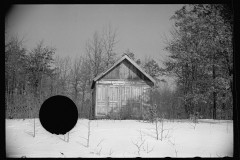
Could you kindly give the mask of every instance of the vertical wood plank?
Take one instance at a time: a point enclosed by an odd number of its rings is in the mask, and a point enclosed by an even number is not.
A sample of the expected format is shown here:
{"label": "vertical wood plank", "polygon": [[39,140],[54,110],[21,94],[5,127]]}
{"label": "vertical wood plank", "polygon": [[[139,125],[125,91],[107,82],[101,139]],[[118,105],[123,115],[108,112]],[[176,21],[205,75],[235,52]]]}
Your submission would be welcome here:
{"label": "vertical wood plank", "polygon": [[129,79],[130,75],[130,68],[129,70],[130,65],[128,61],[126,61],[126,68],[127,74],[126,75],[126,79]]}
{"label": "vertical wood plank", "polygon": [[123,79],[123,75],[122,62],[119,66],[119,78],[122,79]]}
{"label": "vertical wood plank", "polygon": [[132,65],[129,65],[129,79],[132,79],[132,70],[131,69]]}
{"label": "vertical wood plank", "polygon": [[118,110],[120,110],[120,109],[121,105],[120,107],[121,103],[121,93],[120,86],[118,86]]}
{"label": "vertical wood plank", "polygon": [[121,98],[122,92],[121,94],[122,90],[122,86],[119,86],[119,96],[120,94],[119,100],[119,104],[120,110],[122,107],[122,96]]}
{"label": "vertical wood plank", "polygon": [[133,86],[133,97],[134,101],[136,97],[136,88],[137,87]]}
{"label": "vertical wood plank", "polygon": [[123,61],[123,65],[124,75],[124,79],[126,79],[126,75],[127,73],[126,69],[126,65],[125,61]]}
{"label": "vertical wood plank", "polygon": [[109,113],[108,112],[108,85],[105,85],[105,99],[106,113],[105,114]]}
{"label": "vertical wood plank", "polygon": [[123,60],[122,65],[123,75],[123,79],[125,79],[125,65]]}
{"label": "vertical wood plank", "polygon": [[119,64],[116,68],[115,76],[118,80],[120,78],[119,75],[119,66],[120,66]]}
{"label": "vertical wood plank", "polygon": [[131,98],[131,86],[128,86],[128,92],[127,90],[128,94],[127,92],[128,98]]}
{"label": "vertical wood plank", "polygon": [[110,85],[108,85],[107,88],[107,115],[109,112],[109,101],[110,89]]}
{"label": "vertical wood plank", "polygon": [[98,86],[96,83],[96,93],[95,91],[96,95],[95,98],[96,96],[95,107],[95,115],[97,115],[97,108],[98,110],[97,106],[98,96],[98,89],[99,91]]}
{"label": "vertical wood plank", "polygon": [[141,92],[140,105],[141,119],[143,116],[143,95],[142,97],[143,93],[143,87],[141,85]]}
{"label": "vertical wood plank", "polygon": [[128,64],[126,60],[125,63],[125,72],[126,76],[125,74],[125,79],[128,79],[129,71]]}
{"label": "vertical wood plank", "polygon": [[124,74],[126,74],[125,71],[125,64],[123,60],[122,65],[123,74],[123,78],[124,80],[126,75]]}
{"label": "vertical wood plank", "polygon": [[92,98],[93,106],[92,105],[93,108],[91,109],[94,109],[94,116],[96,116],[96,84],[92,94]]}

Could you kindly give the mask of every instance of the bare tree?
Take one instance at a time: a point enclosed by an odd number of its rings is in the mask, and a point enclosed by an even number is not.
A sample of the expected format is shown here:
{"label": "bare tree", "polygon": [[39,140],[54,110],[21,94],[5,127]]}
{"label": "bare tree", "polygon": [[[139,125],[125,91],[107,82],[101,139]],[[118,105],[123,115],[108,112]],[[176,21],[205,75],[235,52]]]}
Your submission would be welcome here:
{"label": "bare tree", "polygon": [[145,138],[142,142],[141,140],[139,144],[138,141],[136,143],[131,140],[133,144],[137,147],[138,151],[137,149],[138,156],[140,156],[140,153],[142,145],[144,145],[145,141]]}
{"label": "bare tree", "polygon": [[55,63],[57,79],[56,80],[55,94],[62,94],[66,95],[69,90],[69,83],[67,83],[70,79],[71,60],[70,56],[64,57],[57,56],[55,59]]}
{"label": "bare tree", "polygon": [[87,141],[87,145],[84,147],[89,147],[90,139],[90,133],[92,132],[91,129],[91,120],[88,120],[87,126],[86,124],[82,124],[86,127],[87,127],[87,131],[88,129],[87,134],[87,138],[83,137],[80,137],[86,140]]}
{"label": "bare tree", "polygon": [[146,136],[144,136],[142,131],[140,130],[138,130],[138,131],[140,135],[140,139],[139,137],[140,140],[136,142],[136,143],[131,140],[133,144],[137,147],[138,151],[137,149],[138,156],[140,156],[141,146],[143,150],[143,151],[147,153],[149,153],[153,151],[154,147],[151,148],[153,149],[149,149],[148,144],[147,142],[147,147],[144,147],[144,146],[146,139],[147,138],[143,138]]}
{"label": "bare tree", "polygon": [[[93,79],[95,77],[111,66],[116,60],[116,55],[114,51],[114,49],[117,43],[116,36],[117,38],[117,29],[113,30],[110,24],[109,25],[109,26],[104,28],[101,34],[97,31],[94,32],[92,39],[90,39],[86,42],[85,51],[86,58],[84,58],[84,64],[81,71],[85,76],[82,77],[81,82],[82,102],[82,106],[85,106],[85,98],[89,99],[91,102],[91,95],[90,93],[91,83],[90,83]],[[88,106],[86,107],[90,107],[92,106]],[[86,97],[88,96],[89,98]]]}
{"label": "bare tree", "polygon": [[94,32],[93,39],[87,41],[86,46],[85,52],[90,63],[92,67],[91,66],[92,77],[96,77],[96,76],[107,68],[111,66],[115,61],[116,52],[115,54],[114,52],[114,48],[116,45],[118,41],[116,40],[117,36],[117,29],[113,30],[112,29],[111,25],[109,23],[109,26],[103,29],[103,30],[102,34],[96,31]]}
{"label": "bare tree", "polygon": [[[53,70],[50,67],[51,64],[53,60],[52,57],[55,52],[56,49],[52,47],[46,46],[45,48],[44,43],[44,42],[45,41],[41,40],[34,49],[30,51],[28,55],[26,55],[27,64],[28,64],[26,68],[27,74],[27,92],[29,93],[24,95],[28,98],[27,101],[31,100],[28,102],[22,107],[26,107],[30,116],[27,117],[29,118],[33,118],[33,137],[35,137],[36,133],[36,129],[35,118],[38,118],[38,115],[40,108],[41,105],[44,100],[44,95],[45,95],[47,91],[43,88],[43,80],[47,77],[51,75]],[[26,115],[25,118],[27,118]]]}
{"label": "bare tree", "polygon": [[75,102],[76,106],[78,103],[78,98],[79,90],[80,80],[83,75],[81,74],[82,58],[83,57],[76,57],[74,60],[73,66],[71,68],[71,82],[73,89],[73,98]]}
{"label": "bare tree", "polygon": [[86,44],[85,52],[88,58],[88,60],[91,66],[91,69],[92,77],[95,77],[104,70],[104,63],[103,48],[101,42],[101,38],[98,32],[96,31],[93,36],[93,40],[88,40]]}
{"label": "bare tree", "polygon": [[[87,107],[91,107],[89,106],[85,106],[85,98],[86,97],[91,96],[88,94],[91,94],[90,84],[91,80],[91,73],[90,66],[91,68],[90,64],[86,58],[83,58],[81,69],[81,73],[82,75],[80,80],[81,86],[80,84],[80,89],[82,93],[82,98],[81,111],[80,109],[81,116],[88,117],[88,113],[87,115],[85,111],[89,109],[86,108]],[[85,108],[85,109],[84,111],[84,106]]]}
{"label": "bare tree", "polygon": [[118,42],[116,39],[117,37],[117,29],[115,29],[113,30],[110,23],[109,22],[109,26],[103,29],[102,38],[101,37],[102,46],[104,51],[105,57],[105,67],[108,68],[112,65],[114,64],[115,60],[116,53],[114,52],[114,48]]}

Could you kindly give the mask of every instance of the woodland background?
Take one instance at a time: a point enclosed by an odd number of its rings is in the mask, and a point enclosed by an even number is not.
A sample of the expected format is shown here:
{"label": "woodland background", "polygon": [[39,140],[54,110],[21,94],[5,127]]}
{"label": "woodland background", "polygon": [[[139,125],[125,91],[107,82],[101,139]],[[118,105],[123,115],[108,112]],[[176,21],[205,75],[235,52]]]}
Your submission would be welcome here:
{"label": "woodland background", "polygon": [[[189,118],[193,115],[197,115],[201,118],[208,119],[233,119],[233,96],[234,92],[233,83],[233,11],[230,5],[216,4],[218,5],[210,4],[204,5],[196,4],[192,5],[186,5],[179,10],[175,12],[171,19],[175,21],[171,29],[172,39],[165,38],[166,45],[165,50],[171,54],[165,59],[163,68],[159,67],[157,62],[149,57],[143,60],[135,58],[134,53],[127,49],[125,53],[115,53],[114,48],[118,45],[117,36],[118,30],[114,29],[110,26],[103,28],[102,32],[95,31],[92,37],[86,41],[85,50],[78,52],[84,52],[83,56],[78,56],[73,59],[68,56],[64,57],[56,56],[57,48],[52,47],[44,43],[41,39],[34,49],[30,50],[24,45],[24,37],[13,36],[8,34],[9,28],[5,19],[5,102],[6,118],[37,118],[42,103],[48,98],[58,94],[67,96],[73,100],[78,108],[79,114],[79,118],[89,118],[90,107],[92,102],[91,93],[91,85],[92,79],[115,63],[121,56],[126,54],[136,62],[149,74],[157,81],[156,86],[152,89],[149,104],[156,107],[157,114],[165,113],[165,118],[174,119],[180,119]],[[174,77],[176,86],[177,87],[171,88],[162,76]]]}

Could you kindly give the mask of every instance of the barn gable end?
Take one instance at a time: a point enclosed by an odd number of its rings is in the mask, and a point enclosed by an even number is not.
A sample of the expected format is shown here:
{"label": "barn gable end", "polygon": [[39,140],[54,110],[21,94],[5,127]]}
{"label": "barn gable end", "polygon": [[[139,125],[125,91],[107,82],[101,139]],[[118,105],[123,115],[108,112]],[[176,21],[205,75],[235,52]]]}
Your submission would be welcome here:
{"label": "barn gable end", "polygon": [[[142,111],[142,107],[144,102],[143,95],[146,91],[148,89],[154,86],[155,80],[145,72],[132,60],[126,55],[119,60],[111,67],[109,69],[95,77],[92,84],[93,94],[92,100],[93,102],[93,117],[97,118],[99,117],[106,116],[113,113],[118,115],[122,108],[126,107],[128,100],[133,99],[138,107],[134,112],[138,112]],[[135,108],[130,108],[133,109]]]}
{"label": "barn gable end", "polygon": [[107,73],[100,79],[98,80],[128,80],[137,81],[141,80],[145,81],[150,82],[152,81],[143,74],[143,73],[127,60],[126,59],[121,62],[121,63],[117,65],[111,70]]}

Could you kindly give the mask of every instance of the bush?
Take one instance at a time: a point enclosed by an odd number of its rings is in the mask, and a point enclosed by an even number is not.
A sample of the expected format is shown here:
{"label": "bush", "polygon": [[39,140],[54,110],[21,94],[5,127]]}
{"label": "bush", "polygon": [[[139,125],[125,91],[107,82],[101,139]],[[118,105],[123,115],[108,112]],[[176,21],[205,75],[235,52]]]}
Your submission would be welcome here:
{"label": "bush", "polygon": [[131,114],[132,114],[131,111],[130,107],[122,107],[120,110],[120,118],[121,120],[132,119]]}
{"label": "bush", "polygon": [[120,108],[116,108],[113,110],[112,108],[111,110],[107,116],[105,117],[108,119],[119,119],[123,120],[130,119],[142,119],[142,115],[141,113],[140,106],[139,102],[137,102],[133,100],[128,100],[126,105],[124,105]]}
{"label": "bush", "polygon": [[192,114],[190,114],[190,120],[194,123],[198,123],[199,116],[199,112],[195,112]]}
{"label": "bush", "polygon": [[149,105],[144,107],[145,109],[143,111],[143,120],[148,121],[152,123],[155,121],[158,116],[157,106],[156,104],[154,105]]}

